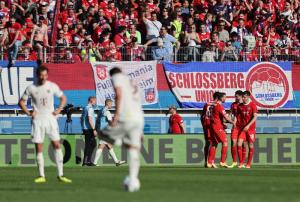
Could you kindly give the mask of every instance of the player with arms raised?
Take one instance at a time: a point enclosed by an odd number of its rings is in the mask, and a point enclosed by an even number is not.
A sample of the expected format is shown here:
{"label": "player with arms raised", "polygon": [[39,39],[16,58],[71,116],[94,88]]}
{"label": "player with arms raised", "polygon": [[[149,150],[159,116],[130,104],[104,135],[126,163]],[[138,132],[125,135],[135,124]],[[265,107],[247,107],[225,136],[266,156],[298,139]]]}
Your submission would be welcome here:
{"label": "player with arms raised", "polygon": [[242,150],[243,142],[247,141],[249,150],[248,155],[248,161],[246,167],[247,168],[251,168],[251,164],[254,153],[254,144],[256,136],[256,121],[258,113],[257,107],[255,103],[250,100],[251,93],[248,91],[244,91],[243,96],[243,103],[238,106],[237,113],[238,118],[239,117],[236,126],[237,124],[237,129],[239,130],[238,145],[238,152],[240,163],[239,168],[244,168],[244,162],[245,158],[243,158],[243,152]]}
{"label": "player with arms raised", "polygon": [[212,111],[213,107],[217,102],[217,97],[219,92],[215,92],[213,95],[213,101],[211,102],[209,102],[204,105],[201,117],[201,122],[203,129],[205,141],[204,151],[205,161],[205,167],[207,167],[207,163],[209,150],[210,146],[212,129],[211,128]]}
{"label": "player with arms raised", "polygon": [[216,151],[217,146],[220,141],[222,144],[221,157],[220,166],[223,167],[228,167],[228,166],[225,161],[226,161],[228,146],[226,133],[224,129],[224,125],[223,121],[224,119],[228,122],[234,125],[235,125],[234,121],[232,121],[226,112],[222,104],[223,103],[224,103],[226,99],[226,95],[227,94],[219,92],[217,98],[217,102],[215,106],[213,106],[212,113],[212,121],[213,121],[211,125],[213,132],[211,138],[211,145],[209,150],[209,154],[207,167],[210,168],[217,168],[214,162]]}
{"label": "player with arms raised", "polygon": [[141,95],[139,92],[138,87],[132,84],[128,76],[122,72],[119,68],[115,67],[110,70],[110,74],[115,92],[115,102],[116,108],[114,117],[112,122],[112,126],[108,126],[102,130],[102,139],[108,142],[117,144],[122,142],[127,147],[128,153],[129,176],[125,178],[124,183],[126,190],[130,192],[134,192],[140,190],[140,182],[138,178],[140,163],[139,155],[140,151],[144,125],[144,118],[141,101]]}
{"label": "player with arms raised", "polygon": [[[21,108],[27,115],[32,117],[32,141],[35,145],[36,151],[36,158],[39,171],[39,177],[34,180],[35,183],[45,183],[46,181],[44,170],[43,145],[44,139],[46,135],[49,137],[54,148],[54,154],[58,172],[58,180],[65,183],[70,183],[73,181],[63,176],[63,154],[61,149],[59,129],[57,121],[57,115],[59,115],[66,103],[66,98],[63,93],[55,83],[48,81],[48,68],[44,66],[40,66],[37,70],[37,77],[38,79],[37,84],[33,84],[27,87],[22,97],[19,102],[19,105]],[[54,95],[60,99],[60,107],[55,110],[54,107]],[[32,98],[33,111],[29,111],[26,106],[29,97]]]}

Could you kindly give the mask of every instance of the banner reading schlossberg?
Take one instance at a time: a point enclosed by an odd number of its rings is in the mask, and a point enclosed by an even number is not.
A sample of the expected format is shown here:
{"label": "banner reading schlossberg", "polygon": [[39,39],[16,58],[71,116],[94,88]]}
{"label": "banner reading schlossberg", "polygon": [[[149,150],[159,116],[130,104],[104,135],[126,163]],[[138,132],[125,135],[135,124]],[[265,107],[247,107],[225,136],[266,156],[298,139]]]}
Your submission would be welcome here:
{"label": "banner reading schlossberg", "polygon": [[293,101],[292,78],[292,64],[288,62],[271,63],[267,62],[235,62],[213,63],[202,63],[192,62],[194,63],[180,64],[163,63],[168,80],[168,81],[173,92],[183,107],[201,108],[207,102],[212,100],[212,94],[216,91],[225,92],[227,95],[225,106],[228,107],[230,103],[234,101],[234,94],[236,90],[249,90],[252,94],[252,100],[261,108],[292,108],[294,104]]}
{"label": "banner reading schlossberg", "polygon": [[133,81],[133,84],[138,86],[142,95],[143,100],[143,105],[156,104],[158,99],[157,82],[156,66],[157,62],[155,61],[146,61],[142,62],[97,62],[91,63],[93,68],[95,82],[96,86],[96,90],[97,104],[100,105],[104,105],[105,100],[109,98],[114,100],[115,96],[114,89],[113,91],[111,79],[109,75],[109,70],[114,67],[119,67],[124,73],[128,74],[129,78]]}

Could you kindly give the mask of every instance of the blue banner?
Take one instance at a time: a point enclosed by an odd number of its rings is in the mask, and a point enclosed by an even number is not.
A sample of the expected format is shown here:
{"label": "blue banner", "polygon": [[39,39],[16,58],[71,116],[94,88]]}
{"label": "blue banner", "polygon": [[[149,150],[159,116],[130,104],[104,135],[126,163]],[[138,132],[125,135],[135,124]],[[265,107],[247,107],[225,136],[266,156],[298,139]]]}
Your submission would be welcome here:
{"label": "blue banner", "polygon": [[294,108],[292,81],[292,62],[280,62],[276,63],[264,62],[242,62],[207,63],[193,62],[192,63],[180,64],[163,63],[169,84],[174,94],[182,107],[191,108],[202,108],[206,102],[212,101],[212,94],[216,91],[225,92],[228,96],[224,107],[228,107],[234,100],[234,94],[236,90],[249,90],[252,94],[252,101],[256,103],[259,108],[267,109],[284,108]]}
{"label": "blue banner", "polygon": [[12,109],[19,108],[18,106],[18,102],[20,98],[24,92],[27,86],[28,86],[34,82],[35,70],[37,66],[36,62],[28,62],[30,61],[23,62],[19,62],[17,61],[15,65],[9,68],[7,68],[8,61],[0,61],[0,109]]}

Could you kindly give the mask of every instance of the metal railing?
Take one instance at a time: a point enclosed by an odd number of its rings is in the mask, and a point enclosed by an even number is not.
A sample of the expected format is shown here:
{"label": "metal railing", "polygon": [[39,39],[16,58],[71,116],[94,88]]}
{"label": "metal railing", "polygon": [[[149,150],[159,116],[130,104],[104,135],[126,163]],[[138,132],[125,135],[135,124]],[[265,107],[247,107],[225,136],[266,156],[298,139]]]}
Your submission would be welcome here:
{"label": "metal railing", "polygon": [[[43,49],[43,58],[41,58],[42,62],[53,63],[74,63],[82,61],[116,61],[115,57],[120,54],[122,56],[116,59],[123,61],[143,61],[151,60],[168,61],[184,63],[193,61],[206,62],[215,62],[238,61],[268,61],[272,62],[283,61],[287,61],[300,62],[300,47],[294,48],[282,49],[267,47],[258,47],[249,51],[245,48],[239,49],[230,48],[226,47],[222,49],[218,48],[207,48],[199,46],[174,48],[155,47],[155,46],[148,47],[140,46],[134,48],[130,47],[122,47],[117,50],[117,53],[109,53],[109,49],[100,48],[95,47],[93,48],[72,46],[70,47],[49,47]],[[38,55],[34,50],[28,51],[29,49],[25,47],[19,47],[18,58],[20,60],[24,60],[28,54],[34,54]],[[0,60],[4,60],[8,58],[8,50],[3,47],[0,47]]]}

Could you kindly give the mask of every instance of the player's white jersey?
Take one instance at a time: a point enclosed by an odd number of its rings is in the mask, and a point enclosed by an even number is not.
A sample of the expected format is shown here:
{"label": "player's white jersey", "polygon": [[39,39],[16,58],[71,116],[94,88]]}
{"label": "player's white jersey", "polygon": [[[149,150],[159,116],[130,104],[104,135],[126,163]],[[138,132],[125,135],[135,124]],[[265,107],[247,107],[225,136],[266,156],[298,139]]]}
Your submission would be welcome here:
{"label": "player's white jersey", "polygon": [[60,89],[55,83],[48,81],[46,81],[43,85],[39,85],[33,84],[27,87],[22,97],[23,100],[27,101],[29,97],[32,98],[32,103],[35,113],[36,111],[36,116],[44,116],[51,115],[54,110],[54,96],[60,97],[64,94],[63,93]]}
{"label": "player's white jersey", "polygon": [[141,101],[141,95],[139,92],[138,87],[133,85],[128,76],[122,73],[118,73],[118,74],[113,75],[112,80],[114,87],[119,87],[121,88],[121,92],[120,111],[120,118],[119,120],[123,122],[132,122],[130,121],[139,122],[143,122],[144,120]]}

